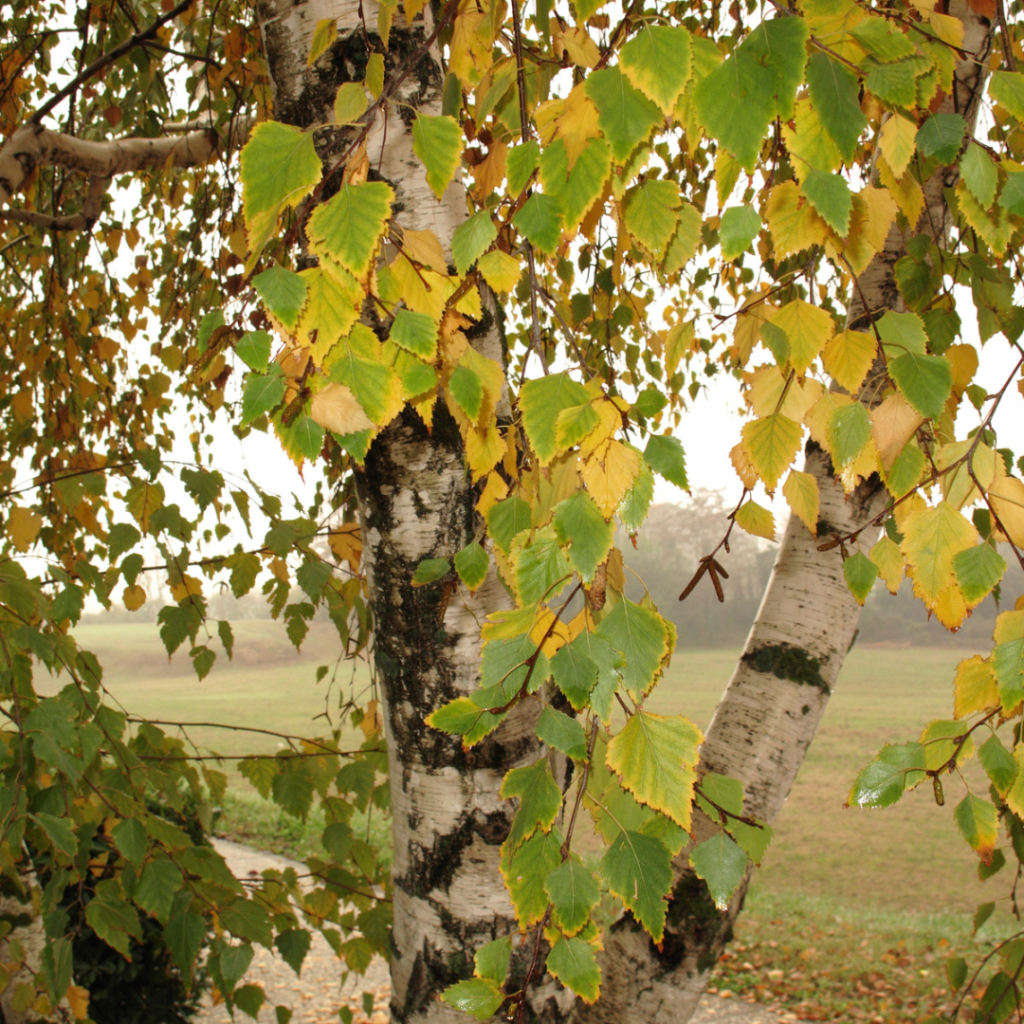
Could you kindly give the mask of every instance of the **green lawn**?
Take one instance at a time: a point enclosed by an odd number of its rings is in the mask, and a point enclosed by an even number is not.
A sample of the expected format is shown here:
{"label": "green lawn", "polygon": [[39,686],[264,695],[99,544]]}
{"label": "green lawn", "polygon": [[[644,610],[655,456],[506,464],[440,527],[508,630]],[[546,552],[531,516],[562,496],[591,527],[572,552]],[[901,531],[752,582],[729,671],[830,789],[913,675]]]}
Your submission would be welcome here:
{"label": "green lawn", "polygon": [[[954,667],[967,652],[946,648],[861,648],[850,652],[819,732],[776,827],[776,839],[753,886],[733,946],[721,964],[717,985],[800,1009],[810,1019],[916,1021],[948,1002],[942,961],[952,950],[971,956],[1009,926],[1009,914],[998,911],[977,942],[970,937],[970,913],[979,902],[1003,897],[1011,885],[1007,872],[984,885],[977,878],[977,859],[956,832],[951,811],[964,793],[962,781],[947,780],[945,808],[935,806],[930,787],[911,794],[896,808],[878,812],[843,808],[852,779],[884,743],[914,739],[928,720],[950,717]],[[313,736],[328,733],[340,701],[370,685],[367,666],[343,664],[318,685],[315,667],[336,661],[339,647],[332,626],[315,624],[300,655],[289,646],[277,622],[236,623],[235,660],[220,659],[208,679],[197,682],[183,654],[169,662],[152,625],[86,626],[79,639],[100,657],[110,693],[133,713],[169,720],[225,723]],[[738,650],[680,650],[648,707],[664,713],[683,713],[705,727],[731,674]],[[220,828],[237,839],[302,857],[319,845],[315,814],[307,825],[288,820],[234,773]],[[227,754],[278,749],[277,738],[203,726],[187,730],[195,744]],[[964,774],[977,792],[985,792],[979,771],[973,763]]]}

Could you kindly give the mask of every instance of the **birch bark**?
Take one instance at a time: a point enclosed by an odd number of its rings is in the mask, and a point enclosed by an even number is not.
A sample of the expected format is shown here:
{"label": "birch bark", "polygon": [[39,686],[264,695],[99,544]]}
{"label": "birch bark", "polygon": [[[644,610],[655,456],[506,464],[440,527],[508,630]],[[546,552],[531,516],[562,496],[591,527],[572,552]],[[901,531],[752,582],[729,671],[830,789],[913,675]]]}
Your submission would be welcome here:
{"label": "birch bark", "polygon": [[[430,729],[423,720],[433,709],[476,688],[480,651],[480,626],[485,616],[508,600],[494,573],[472,597],[462,591],[446,594],[438,587],[413,589],[410,580],[419,560],[456,553],[476,536],[481,522],[474,508],[479,493],[470,480],[459,430],[440,401],[431,432],[409,408],[376,438],[357,483],[375,632],[375,663],[382,690],[391,779],[395,884],[391,1019],[403,1022],[463,1022],[464,1017],[437,999],[447,986],[471,974],[473,952],[481,944],[517,928],[499,872],[500,847],[510,827],[512,808],[498,794],[505,772],[538,756],[534,714],[525,709],[511,715],[493,736],[466,754],[459,740]],[[336,88],[345,81],[363,79],[352,62],[357,53],[365,63],[364,26],[376,26],[377,6],[373,2],[265,0],[257,8],[274,88],[275,118],[303,126],[330,121]],[[467,196],[457,180],[438,203],[412,148],[411,117],[392,115],[373,124],[365,142],[371,175],[389,182],[396,193],[395,216],[403,229],[433,231],[448,255],[452,233],[468,217]],[[402,85],[401,109],[440,114],[443,74],[438,53],[432,50]],[[395,24],[391,33],[386,72],[421,45],[433,26],[429,9],[411,26]],[[325,17],[338,18],[339,38],[330,53],[309,70],[305,63],[316,21]],[[469,340],[484,355],[502,361],[502,338],[493,316]]]}

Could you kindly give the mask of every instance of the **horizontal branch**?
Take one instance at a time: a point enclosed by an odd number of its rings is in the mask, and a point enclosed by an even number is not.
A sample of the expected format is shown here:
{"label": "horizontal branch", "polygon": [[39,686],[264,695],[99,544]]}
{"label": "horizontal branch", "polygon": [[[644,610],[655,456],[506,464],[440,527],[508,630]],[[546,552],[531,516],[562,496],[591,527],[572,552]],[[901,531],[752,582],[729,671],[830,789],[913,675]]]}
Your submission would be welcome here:
{"label": "horizontal branch", "polygon": [[[250,121],[246,118],[234,122],[225,140],[214,129],[202,129],[177,137],[155,138],[127,138],[104,141],[86,140],[29,123],[16,130],[0,151],[0,204],[9,203],[29,175],[38,167],[49,166],[79,172],[93,178],[108,179],[117,175],[163,167],[184,168],[206,165],[225,149],[234,148],[247,137]],[[10,216],[8,210],[1,214],[8,219],[25,219]]]}

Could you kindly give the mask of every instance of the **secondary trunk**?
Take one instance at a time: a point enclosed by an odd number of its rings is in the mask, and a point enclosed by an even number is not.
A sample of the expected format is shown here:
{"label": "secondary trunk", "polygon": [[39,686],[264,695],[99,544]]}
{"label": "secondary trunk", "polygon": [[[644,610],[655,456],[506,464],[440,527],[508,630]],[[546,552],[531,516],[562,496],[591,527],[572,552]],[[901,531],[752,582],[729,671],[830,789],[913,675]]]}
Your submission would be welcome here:
{"label": "secondary trunk", "polygon": [[[715,713],[702,750],[703,769],[739,778],[745,786],[746,813],[772,824],[780,812],[820,722],[856,631],[860,610],[845,584],[838,548],[823,552],[802,523],[791,515],[763,601],[735,671]],[[684,849],[675,862],[676,877],[663,946],[658,950],[629,915],[617,922],[606,937],[601,1001],[593,1007],[579,1006],[572,1024],[599,1024],[606,1021],[683,1023],[691,1017],[741,909],[747,883],[740,886],[727,912],[717,912],[704,886],[688,866],[689,849]],[[945,242],[951,222],[942,191],[957,182],[956,166],[937,173],[924,184],[925,206],[915,230],[904,231],[894,224],[884,245],[851,293],[847,323],[862,330],[888,309],[905,309],[892,272],[912,236],[921,232]],[[821,496],[818,536],[844,535],[864,527],[885,505],[888,496],[875,475],[848,497],[835,479],[828,456],[811,443],[804,468],[816,478]],[[965,22],[964,59],[956,65],[956,97],[947,97],[939,111],[961,113],[972,133],[985,87],[993,25],[969,9],[965,0],[951,0],[948,12]],[[694,842],[700,843],[719,828],[698,811],[695,816]],[[870,547],[877,535],[877,527],[861,534],[861,546]]]}

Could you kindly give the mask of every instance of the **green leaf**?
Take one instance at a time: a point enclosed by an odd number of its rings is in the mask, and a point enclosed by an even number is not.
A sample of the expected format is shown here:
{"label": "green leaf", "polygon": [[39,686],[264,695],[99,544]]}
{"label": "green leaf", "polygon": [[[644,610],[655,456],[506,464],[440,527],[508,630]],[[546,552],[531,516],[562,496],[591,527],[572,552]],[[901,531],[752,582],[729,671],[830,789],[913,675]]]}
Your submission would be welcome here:
{"label": "green leaf", "polygon": [[993,100],[1000,104],[1015,118],[1020,122],[1024,122],[1024,74],[1017,72],[994,71],[991,75],[989,83],[989,92]]}
{"label": "green leaf", "polygon": [[460,162],[463,141],[461,128],[454,118],[445,115],[433,117],[419,113],[413,125],[413,148],[416,155],[425,166],[427,182],[440,201]]}
{"label": "green leaf", "polygon": [[607,747],[606,765],[618,773],[624,786],[642,803],[667,815],[682,828],[688,830],[690,825],[699,746],[703,740],[702,732],[683,716],[664,716],[637,710]]}
{"label": "green leaf", "polygon": [[141,540],[141,535],[137,528],[127,523],[116,523],[110,530],[108,541],[108,554],[111,562],[115,562],[124,552],[128,551]]}
{"label": "green leaf", "polygon": [[269,914],[263,906],[251,900],[239,898],[229,905],[221,908],[220,914],[222,923],[235,936],[246,941],[256,942],[268,948],[272,945],[273,931]]}
{"label": "green leaf", "polygon": [[47,813],[40,812],[30,816],[41,828],[53,845],[54,849],[73,859],[78,853],[78,841],[69,819],[60,817]]}
{"label": "green leaf", "polygon": [[999,204],[1012,214],[1019,216],[1024,216],[1024,171],[1007,171],[1007,178],[1000,195]]}
{"label": "green leaf", "polygon": [[249,984],[236,989],[231,997],[235,1006],[254,1019],[258,1018],[259,1011],[265,1003],[267,998],[264,989],[256,984]]}
{"label": "green leaf", "polygon": [[57,1006],[63,999],[73,979],[74,960],[72,942],[64,937],[47,941],[42,953],[42,964],[48,992],[53,1006]]}
{"label": "green leaf", "polygon": [[350,124],[356,122],[366,110],[368,106],[365,87],[359,82],[346,82],[339,87],[334,101],[334,113],[335,121],[339,124]]}
{"label": "green leaf", "polygon": [[610,643],[614,650],[621,652],[626,662],[621,672],[623,682],[635,701],[652,688],[669,654],[669,630],[664,620],[658,613],[622,598],[608,616],[602,620],[595,634]]}
{"label": "green leaf", "polygon": [[965,959],[961,957],[954,957],[946,961],[946,973],[951,989],[955,992],[962,987],[968,976],[968,965]]}
{"label": "green leaf", "polygon": [[154,915],[162,923],[167,923],[174,901],[175,894],[181,889],[183,881],[182,873],[169,859],[153,860],[145,867],[135,888],[133,895],[134,902],[142,909]]}
{"label": "green leaf", "polygon": [[531,605],[543,600],[552,600],[559,594],[572,573],[572,568],[557,539],[555,530],[552,526],[537,532],[532,539],[525,543],[517,556],[513,554],[516,590],[523,606]]}
{"label": "green leaf", "polygon": [[558,198],[545,193],[534,192],[516,214],[513,219],[514,224],[538,251],[545,253],[553,253],[560,243],[562,227],[562,208]]}
{"label": "green leaf", "polygon": [[888,367],[890,375],[905,398],[921,415],[938,421],[952,392],[953,379],[949,361],[943,356],[919,355],[910,351],[889,362]]}
{"label": "green leaf", "polygon": [[819,50],[812,54],[807,65],[806,76],[812,102],[818,113],[822,125],[835,143],[846,163],[851,163],[860,137],[867,125],[867,119],[860,108],[858,79],[854,73]]}
{"label": "green leaf", "polygon": [[475,422],[478,418],[483,404],[484,394],[483,383],[479,375],[475,371],[465,364],[459,364],[455,369],[449,381],[449,391],[456,404],[469,419]]}
{"label": "green leaf", "polygon": [[685,458],[682,445],[678,438],[663,435],[651,434],[644,452],[644,459],[649,466],[666,480],[685,490],[689,490],[685,462]]}
{"label": "green leaf", "polygon": [[488,554],[479,543],[472,542],[457,553],[454,558],[454,566],[459,576],[471,592],[475,592],[482,584],[486,577],[490,562]]}
{"label": "green leaf", "polygon": [[479,212],[457,228],[453,234],[451,244],[453,261],[459,275],[465,275],[478,258],[487,250],[497,237],[497,230],[488,211],[484,210]]}
{"label": "green leaf", "polygon": [[243,335],[236,344],[235,351],[239,358],[252,370],[258,373],[265,373],[268,367],[271,351],[271,335],[265,331],[250,331]]}
{"label": "green leaf", "polygon": [[613,157],[620,163],[624,163],[635,148],[649,137],[653,128],[663,120],[659,107],[630,84],[617,67],[593,71],[585,80],[584,91],[598,109],[598,124],[603,138],[611,147]]}
{"label": "green leaf", "polygon": [[892,359],[908,352],[920,355],[926,355],[928,339],[922,320],[914,313],[896,313],[890,310],[886,312],[876,324],[886,355]]}
{"label": "green leaf", "polygon": [[576,711],[580,711],[586,706],[587,700],[598,680],[598,665],[590,659],[575,642],[563,645],[551,660],[550,667],[556,684]]}
{"label": "green leaf", "polygon": [[755,864],[759,865],[772,841],[774,833],[772,828],[766,824],[762,823],[758,826],[749,825],[743,822],[730,819],[724,828],[731,834],[738,844]]}
{"label": "green leaf", "polygon": [[85,912],[86,920],[98,937],[127,958],[129,954],[129,940],[141,938],[140,924],[137,915],[132,907],[123,900],[106,897],[99,897],[92,900],[87,906]]}
{"label": "green leaf", "polygon": [[435,582],[447,575],[451,568],[451,562],[448,557],[423,559],[418,564],[412,579],[412,586],[422,586]]}
{"label": "green leaf", "polygon": [[489,533],[495,544],[507,557],[510,553],[512,541],[517,534],[531,526],[531,514],[529,505],[516,495],[494,504],[485,515]]}
{"label": "green leaf", "polygon": [[323,447],[325,432],[324,428],[310,417],[307,413],[303,412],[288,426],[280,425],[279,434],[286,451],[293,455],[297,455],[312,461],[318,457]]}
{"label": "green leaf", "polygon": [[578,995],[585,1003],[593,1003],[599,998],[601,974],[596,958],[594,947],[586,941],[576,938],[567,938],[562,936],[554,945],[548,955],[546,969],[563,984]]}
{"label": "green leaf", "polygon": [[847,801],[849,805],[868,807],[885,807],[896,803],[901,797],[905,789],[914,786],[924,778],[924,770],[926,765],[924,747],[919,743],[908,743],[897,745],[886,745],[873,762],[860,772],[852,788]]}
{"label": "green leaf", "polygon": [[141,823],[136,818],[129,818],[120,822],[111,829],[111,838],[120,853],[137,868],[140,868],[148,849],[148,842],[145,830]]}
{"label": "green leaf", "polygon": [[438,331],[435,321],[427,314],[401,308],[396,312],[389,336],[398,346],[425,361],[431,362],[436,358]]}
{"label": "green leaf", "polygon": [[995,645],[991,657],[993,671],[996,677],[1000,702],[1004,710],[1008,712],[1024,699],[1024,637],[1005,641]]}
{"label": "green leaf", "polygon": [[990,861],[998,835],[998,815],[995,806],[990,802],[968,793],[954,810],[954,818],[963,837],[985,862]]}
{"label": "green leaf", "polygon": [[726,910],[735,891],[745,877],[750,861],[746,853],[722,830],[712,837],[696,846],[690,854],[690,863],[697,875],[707,883],[709,892],[719,910]]}
{"label": "green leaf", "polygon": [[869,91],[885,103],[908,109],[914,108],[916,101],[916,64],[912,62],[901,62],[899,63],[875,65],[866,78],[865,83]]}
{"label": "green leaf", "polygon": [[164,930],[164,937],[175,963],[187,979],[191,974],[191,969],[207,937],[207,924],[203,917],[196,913],[188,911],[171,917]]}
{"label": "green leaf", "polygon": [[567,936],[574,936],[587,924],[592,910],[600,901],[600,886],[598,880],[577,855],[571,855],[545,879],[545,890],[552,905],[552,922]]}
{"label": "green leaf", "polygon": [[866,51],[880,61],[891,62],[914,55],[916,51],[914,44],[900,29],[889,25],[883,18],[867,18],[852,27],[851,33]]}
{"label": "green leaf", "polygon": [[678,217],[676,211],[680,204],[679,188],[675,183],[664,179],[649,178],[627,192],[624,204],[624,220],[626,228],[635,239],[655,256],[660,257],[677,229]]}
{"label": "green leaf", "polygon": [[543,882],[561,862],[561,847],[565,838],[556,827],[549,832],[537,831],[513,852],[508,843],[503,844],[501,855],[501,871],[520,926],[525,929],[542,919],[547,909],[548,901]]}
{"label": "green leaf", "polygon": [[991,592],[1006,572],[1007,563],[990,544],[979,544],[959,552],[954,556],[953,565],[957,581],[968,605],[975,605]]}
{"label": "green leaf", "polygon": [[689,33],[684,28],[671,26],[653,26],[645,21],[637,34],[622,47],[619,56],[619,66],[634,87],[659,106],[665,114],[671,114],[691,75],[691,45]]}
{"label": "green leaf", "polygon": [[640,529],[649,511],[654,493],[654,476],[649,464],[645,461],[642,465],[641,472],[622,500],[617,511],[623,526],[628,534],[634,534]]}
{"label": "green leaf", "polygon": [[297,976],[301,975],[302,964],[311,946],[311,935],[306,929],[302,928],[284,930],[275,937],[274,944],[287,964],[291,967]]}
{"label": "green leaf", "polygon": [[841,237],[845,238],[848,233],[853,206],[853,197],[844,176],[812,168],[803,183],[802,190],[812,206],[832,229]]}
{"label": "green leaf", "polygon": [[582,725],[578,720],[555,709],[548,705],[542,712],[536,728],[537,736],[542,742],[576,760],[584,760],[587,756],[587,748],[586,735]]}
{"label": "green leaf", "polygon": [[602,858],[601,868],[607,887],[636,918],[656,943],[660,943],[664,936],[664,924],[667,907],[665,899],[671,888],[672,880],[671,854],[661,841],[634,831],[621,831]]}
{"label": "green leaf", "polygon": [[859,605],[863,606],[879,574],[878,567],[864,553],[859,552],[846,559],[843,564],[844,576],[848,587]]}
{"label": "green leaf", "polygon": [[540,147],[536,140],[531,140],[520,145],[511,147],[508,152],[506,159],[506,172],[509,194],[514,198],[519,196],[525,188],[533,172],[537,169],[540,152]]}
{"label": "green leaf", "polygon": [[990,208],[995,198],[998,179],[997,167],[987,152],[980,146],[973,142],[969,143],[960,161],[960,171],[966,187],[985,209]]}
{"label": "green leaf", "polygon": [[558,452],[565,451],[584,440],[601,422],[600,416],[590,401],[577,406],[573,406],[562,410],[559,414],[556,424],[556,443]]}
{"label": "green leaf", "polygon": [[253,278],[252,283],[267,309],[286,329],[291,330],[296,327],[300,313],[306,301],[307,295],[307,282],[302,276],[275,265]]}
{"label": "green leaf", "polygon": [[1013,784],[1017,774],[1017,765],[1012,753],[1005,746],[998,736],[993,735],[977,750],[981,763],[1000,796],[1004,797]]}
{"label": "green leaf", "polygon": [[500,986],[504,983],[508,975],[512,947],[510,937],[506,935],[483,945],[474,953],[475,973],[477,977],[491,980]]}
{"label": "green leaf", "polygon": [[499,986],[491,979],[473,978],[456,983],[445,989],[440,998],[455,1009],[468,1014],[482,1021],[488,1020],[494,1016],[506,998]]}
{"label": "green leaf", "polygon": [[463,736],[471,731],[480,721],[482,717],[498,718],[484,711],[468,697],[462,697],[454,700],[442,706],[427,717],[426,722],[430,727],[449,734]]}
{"label": "green leaf", "polygon": [[322,162],[315,149],[314,134],[276,121],[265,121],[255,126],[240,157],[240,166],[243,189],[243,208],[251,251],[258,253],[276,230],[278,213],[282,206],[294,205],[311,192],[322,176]]}
{"label": "green leaf", "polygon": [[910,491],[920,480],[926,466],[926,459],[923,452],[916,445],[908,443],[897,457],[889,471],[887,479],[887,486],[892,494],[897,497],[901,497]]}
{"label": "green leaf", "polygon": [[748,170],[752,171],[771,121],[778,115],[788,120],[792,115],[795,97],[807,57],[805,47],[809,31],[804,19],[796,17],[779,17],[764,20],[733,53],[730,57],[696,85],[693,93],[697,114],[709,135],[716,139]]}
{"label": "green leaf", "polygon": [[247,943],[240,945],[230,945],[223,947],[217,957],[220,975],[229,993],[248,970],[253,958],[254,952],[251,945]]}
{"label": "green leaf", "polygon": [[961,115],[953,113],[936,113],[927,119],[917,133],[916,142],[918,150],[926,157],[935,159],[943,165],[952,164],[961,147],[966,130],[966,123]]}
{"label": "green leaf", "polygon": [[509,850],[513,852],[539,828],[548,829],[553,823],[562,803],[562,793],[552,777],[546,758],[541,758],[535,765],[511,770],[505,776],[499,793],[505,799],[519,797],[520,803],[506,841]]}
{"label": "green leaf", "polygon": [[829,416],[828,429],[828,438],[833,464],[837,470],[841,470],[854,461],[871,439],[871,422],[869,414],[861,403],[855,402],[837,409]]}
{"label": "green leaf", "polygon": [[307,231],[312,251],[338,264],[362,281],[365,277],[391,211],[394,194],[390,186],[383,182],[365,182],[357,185],[345,184],[330,200],[316,207],[308,222]]}
{"label": "green leaf", "polygon": [[558,452],[556,429],[559,414],[564,410],[590,401],[591,396],[582,385],[572,379],[568,373],[562,372],[526,381],[520,392],[518,404],[522,413],[524,429],[541,465],[546,466]]}
{"label": "green leaf", "polygon": [[719,232],[722,259],[733,260],[746,251],[760,231],[762,224],[760,216],[751,204],[728,208],[721,217]]}
{"label": "green leaf", "polygon": [[569,546],[569,558],[574,568],[586,583],[592,583],[598,565],[606,559],[614,541],[614,526],[606,520],[594,501],[587,492],[581,490],[556,506],[553,522],[559,543]]}

